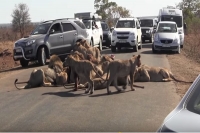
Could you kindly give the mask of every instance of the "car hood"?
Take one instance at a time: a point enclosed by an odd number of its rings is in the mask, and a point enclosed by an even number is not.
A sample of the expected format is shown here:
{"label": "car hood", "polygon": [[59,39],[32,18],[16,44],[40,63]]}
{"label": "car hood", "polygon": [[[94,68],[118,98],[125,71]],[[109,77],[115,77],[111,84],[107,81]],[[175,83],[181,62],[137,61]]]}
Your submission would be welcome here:
{"label": "car hood", "polygon": [[174,41],[174,39],[179,37],[177,33],[157,33],[155,34],[159,36],[159,39],[173,39]]}
{"label": "car hood", "polygon": [[135,32],[135,28],[115,28],[114,31],[119,32],[131,32],[129,31],[134,32]]}
{"label": "car hood", "polygon": [[30,35],[26,38],[22,38],[17,41],[18,42],[27,42],[27,41],[36,39],[45,37],[47,35],[45,34],[40,34],[36,35]]}
{"label": "car hood", "polygon": [[189,111],[186,109],[182,109],[181,111],[165,122],[165,127],[166,127],[171,130],[177,132],[200,132],[200,125],[199,127],[200,119],[200,115]]}

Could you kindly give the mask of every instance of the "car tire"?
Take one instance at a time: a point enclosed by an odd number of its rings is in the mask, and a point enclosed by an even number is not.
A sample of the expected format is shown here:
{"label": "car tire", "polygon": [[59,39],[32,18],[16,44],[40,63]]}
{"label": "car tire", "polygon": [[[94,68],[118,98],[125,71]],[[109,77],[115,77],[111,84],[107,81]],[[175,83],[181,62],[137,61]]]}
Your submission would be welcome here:
{"label": "car tire", "polygon": [[22,67],[27,67],[29,63],[29,61],[24,59],[20,59],[20,63]]}
{"label": "car tire", "polygon": [[91,46],[92,46],[93,48],[94,44],[92,39],[91,38],[90,45]]}
{"label": "car tire", "polygon": [[145,39],[142,39],[142,43],[145,43]]}
{"label": "car tire", "polygon": [[180,48],[183,48],[183,45],[180,45]]}
{"label": "car tire", "polygon": [[140,49],[142,49],[142,43],[139,43],[141,44],[137,47]]}
{"label": "car tire", "polygon": [[45,48],[43,47],[39,49],[38,52],[38,62],[40,66],[44,66],[46,63],[46,57]]}
{"label": "car tire", "polygon": [[102,51],[102,39],[100,39],[98,48],[99,48],[100,51]]}
{"label": "car tire", "polygon": [[116,46],[111,46],[111,50],[112,52],[116,52]]}
{"label": "car tire", "polygon": [[138,37],[136,41],[137,42],[135,46],[133,46],[133,52],[138,52]]}

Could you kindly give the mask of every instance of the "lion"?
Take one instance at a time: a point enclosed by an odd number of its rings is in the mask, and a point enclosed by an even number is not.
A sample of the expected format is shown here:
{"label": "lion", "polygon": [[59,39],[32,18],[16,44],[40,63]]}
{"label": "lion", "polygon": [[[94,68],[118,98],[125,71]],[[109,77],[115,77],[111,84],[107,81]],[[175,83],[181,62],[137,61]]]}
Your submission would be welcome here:
{"label": "lion", "polygon": [[[44,68],[46,69],[34,69],[31,74],[29,80],[26,82],[18,82],[18,79],[15,80],[14,84],[16,88],[20,90],[22,89],[26,89],[38,87],[43,86],[43,87],[56,86],[62,85],[66,84],[68,76],[67,73],[63,71],[59,73],[56,73],[54,69],[48,68]],[[27,85],[23,87],[17,87],[16,84],[24,84],[22,83],[27,83]]]}
{"label": "lion", "polygon": [[165,82],[174,81],[172,80],[179,82],[189,83],[193,83],[194,82],[183,81],[175,78],[172,72],[169,70],[165,68],[159,67],[152,67],[145,65],[141,65],[141,66],[137,68],[135,73],[134,78],[135,82]]}
{"label": "lion", "polygon": [[58,73],[59,73],[63,71],[63,63],[59,57],[60,56],[54,55],[53,54],[50,58],[50,60],[48,66],[49,68],[53,69],[53,67],[57,74]]}
{"label": "lion", "polygon": [[92,79],[92,73],[95,72],[98,76],[104,80],[101,76],[103,75],[103,74],[102,70],[97,67],[95,67],[95,65],[89,61],[87,60],[77,60],[71,55],[69,55],[66,59],[65,57],[64,66],[69,66],[74,69],[74,70],[79,77],[82,77],[86,79],[89,85],[88,89],[85,90],[85,93],[89,93],[90,90],[90,94],[93,94],[94,90],[94,83]]}
{"label": "lion", "polygon": [[[107,94],[109,94],[112,92],[109,89],[110,84],[111,86],[112,81],[116,89],[120,92],[123,91],[117,85],[117,81],[118,77],[125,77],[126,81],[129,81],[128,80],[128,76],[130,76],[130,86],[132,91],[136,91],[135,90],[133,87],[134,78],[134,74],[136,70],[136,67],[140,67],[141,63],[141,56],[140,54],[138,55],[134,55],[130,58],[132,59],[122,60],[115,60],[109,63],[107,70],[107,73],[106,80],[108,80],[107,83]],[[126,82],[126,84],[127,85],[123,86],[123,90],[125,90],[128,83],[128,82]],[[109,79],[108,77],[109,74]]]}
{"label": "lion", "polygon": [[100,54],[101,56],[100,51],[97,47],[90,46],[86,40],[82,39],[80,42],[80,44],[86,48],[87,50],[92,51],[94,57],[98,60],[100,60]]}

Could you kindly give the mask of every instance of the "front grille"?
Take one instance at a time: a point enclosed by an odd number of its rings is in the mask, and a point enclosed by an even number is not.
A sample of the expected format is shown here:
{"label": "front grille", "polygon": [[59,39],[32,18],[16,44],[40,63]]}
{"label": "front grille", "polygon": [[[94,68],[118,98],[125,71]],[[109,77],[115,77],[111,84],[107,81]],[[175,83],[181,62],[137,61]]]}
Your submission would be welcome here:
{"label": "front grille", "polygon": [[105,39],[103,40],[108,39],[108,35],[107,34],[103,34],[103,39]]}
{"label": "front grille", "polygon": [[118,32],[116,33],[121,35],[122,34],[129,34],[131,32]]}
{"label": "front grille", "polygon": [[16,48],[17,47],[22,46],[20,47],[25,47],[26,46],[26,42],[21,42],[19,43],[15,43]]}
{"label": "front grille", "polygon": [[160,40],[160,42],[165,44],[169,44],[173,42],[173,40],[169,39],[171,40]]}
{"label": "front grille", "polygon": [[128,39],[128,36],[117,36],[118,39]]}

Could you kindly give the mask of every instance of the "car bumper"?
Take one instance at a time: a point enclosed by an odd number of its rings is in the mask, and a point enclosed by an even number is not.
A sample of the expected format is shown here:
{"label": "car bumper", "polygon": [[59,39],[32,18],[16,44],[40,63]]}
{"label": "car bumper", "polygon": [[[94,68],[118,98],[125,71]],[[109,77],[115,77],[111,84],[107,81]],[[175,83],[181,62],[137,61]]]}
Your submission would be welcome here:
{"label": "car bumper", "polygon": [[137,42],[136,44],[136,39],[117,39],[117,38],[111,41],[111,46],[122,47],[131,47],[136,46]]}
{"label": "car bumper", "polygon": [[177,51],[179,49],[180,45],[180,43],[176,43],[164,44],[160,42],[154,42],[153,45],[154,49],[159,51],[164,50],[168,50]]}
{"label": "car bumper", "polygon": [[25,47],[27,48],[19,47],[15,47],[13,50],[13,57],[14,61],[17,61],[21,59],[29,60],[34,59],[36,54],[35,53],[35,52],[32,47]]}

